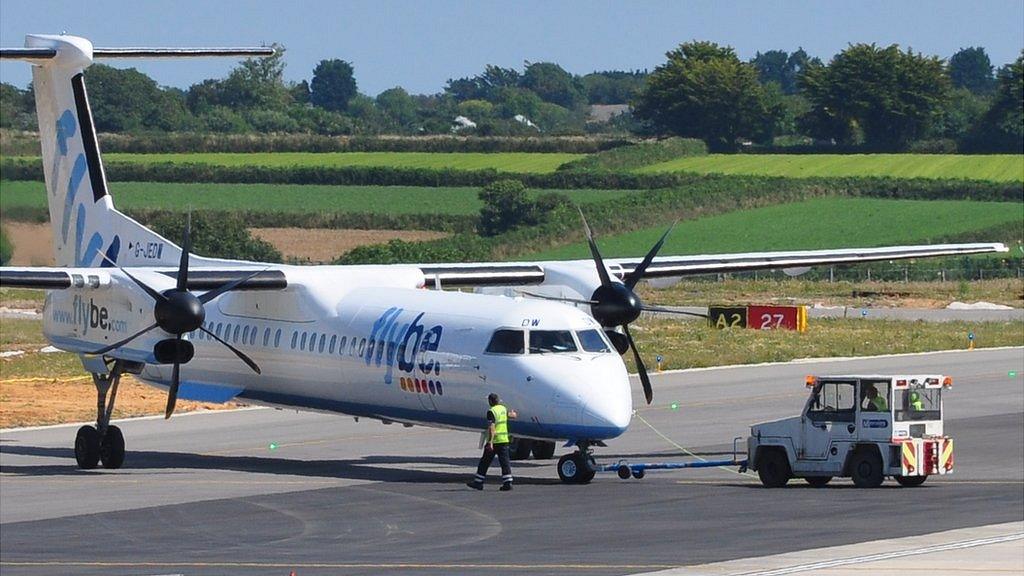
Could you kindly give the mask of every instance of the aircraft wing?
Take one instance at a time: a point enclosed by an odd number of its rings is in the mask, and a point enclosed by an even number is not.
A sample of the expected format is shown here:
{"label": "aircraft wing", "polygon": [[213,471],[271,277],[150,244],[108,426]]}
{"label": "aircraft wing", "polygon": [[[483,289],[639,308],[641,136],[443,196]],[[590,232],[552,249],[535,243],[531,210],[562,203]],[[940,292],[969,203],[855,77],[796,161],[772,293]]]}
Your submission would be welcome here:
{"label": "aircraft wing", "polygon": [[[115,268],[67,268],[45,267],[1,267],[0,272],[0,287],[9,288],[49,289],[88,288],[99,289],[110,285],[112,277],[121,276],[122,272]],[[190,271],[187,286],[189,290],[210,290],[252,274],[253,269],[236,268],[232,269],[226,268],[207,269],[197,268]],[[287,287],[286,275],[280,270],[271,269],[263,271],[242,283],[236,290],[279,290]],[[131,268],[132,272],[139,271],[154,272],[165,276],[172,280],[176,280],[178,272],[174,269],[165,268]]]}
{"label": "aircraft wing", "polygon": [[[680,277],[712,273],[722,273],[772,269],[798,268],[839,264],[851,264],[879,261],[1008,252],[1008,248],[1003,243],[966,243],[910,246],[719,254],[657,257],[646,271],[643,278]],[[420,265],[428,286],[437,281],[445,287],[461,287],[544,284],[553,270],[580,267],[594,268],[593,260],[588,259],[563,261],[453,264],[428,264]],[[626,279],[641,262],[643,257],[604,259],[610,272],[621,280]]]}

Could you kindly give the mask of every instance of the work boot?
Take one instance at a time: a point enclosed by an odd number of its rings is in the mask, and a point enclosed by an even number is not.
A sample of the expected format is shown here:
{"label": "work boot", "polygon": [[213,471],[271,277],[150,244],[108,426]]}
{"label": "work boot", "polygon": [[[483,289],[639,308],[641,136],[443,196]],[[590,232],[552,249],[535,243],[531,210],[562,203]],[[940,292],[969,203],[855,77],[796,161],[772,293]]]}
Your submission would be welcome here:
{"label": "work boot", "polygon": [[507,482],[503,483],[499,490],[502,491],[510,491],[513,489],[512,484],[511,482]]}
{"label": "work boot", "polygon": [[466,483],[466,486],[478,490],[483,490],[483,484],[484,483],[473,480]]}

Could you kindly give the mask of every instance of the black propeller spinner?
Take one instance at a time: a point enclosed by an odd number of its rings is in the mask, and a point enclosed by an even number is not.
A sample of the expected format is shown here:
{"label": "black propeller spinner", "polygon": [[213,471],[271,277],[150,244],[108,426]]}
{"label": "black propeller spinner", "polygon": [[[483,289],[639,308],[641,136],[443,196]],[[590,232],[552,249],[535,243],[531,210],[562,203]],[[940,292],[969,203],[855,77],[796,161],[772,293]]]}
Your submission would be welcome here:
{"label": "black propeller spinner", "polygon": [[158,343],[153,352],[159,361],[173,364],[172,377],[164,418],[170,418],[174,410],[180,383],[180,364],[189,362],[193,356],[194,349],[191,343],[182,339],[183,335],[198,329],[228,348],[257,374],[262,373],[257,364],[245,354],[203,326],[205,319],[204,305],[224,293],[231,291],[260,273],[260,270],[197,296],[187,289],[189,261],[191,246],[191,217],[189,214],[184,232],[176,286],[161,293],[142,282],[111,260],[107,260],[141,288],[154,300],[154,323],[127,338],[91,353],[93,355],[102,355],[121,347],[155,328],[159,328],[175,337]]}

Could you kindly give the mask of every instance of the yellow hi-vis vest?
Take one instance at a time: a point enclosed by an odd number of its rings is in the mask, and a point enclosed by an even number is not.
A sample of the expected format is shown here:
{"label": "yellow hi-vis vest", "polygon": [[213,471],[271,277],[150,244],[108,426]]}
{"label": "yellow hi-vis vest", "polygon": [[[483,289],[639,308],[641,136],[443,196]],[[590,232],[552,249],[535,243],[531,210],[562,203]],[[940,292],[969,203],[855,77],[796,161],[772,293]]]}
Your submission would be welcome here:
{"label": "yellow hi-vis vest", "polygon": [[508,425],[507,410],[505,406],[498,404],[490,407],[490,412],[494,418],[494,434],[492,442],[495,444],[507,444],[510,442],[508,430]]}

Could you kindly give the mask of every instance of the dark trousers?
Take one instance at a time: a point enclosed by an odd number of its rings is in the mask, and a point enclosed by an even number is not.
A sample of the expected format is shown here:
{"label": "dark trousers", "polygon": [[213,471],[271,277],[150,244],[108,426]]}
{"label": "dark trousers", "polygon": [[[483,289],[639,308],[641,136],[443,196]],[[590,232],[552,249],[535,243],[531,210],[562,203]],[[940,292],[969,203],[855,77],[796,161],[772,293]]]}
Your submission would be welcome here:
{"label": "dark trousers", "polygon": [[503,482],[512,482],[513,478],[510,465],[509,448],[509,443],[502,444],[493,444],[493,450],[488,450],[486,446],[479,462],[475,479],[476,482],[483,483],[486,477],[487,471],[492,463],[495,456],[497,456],[501,467]]}

